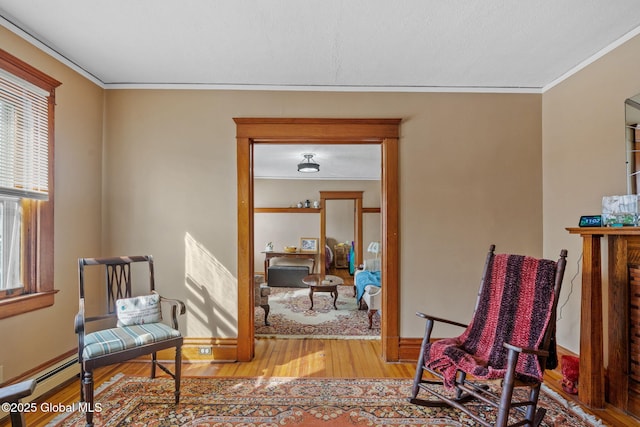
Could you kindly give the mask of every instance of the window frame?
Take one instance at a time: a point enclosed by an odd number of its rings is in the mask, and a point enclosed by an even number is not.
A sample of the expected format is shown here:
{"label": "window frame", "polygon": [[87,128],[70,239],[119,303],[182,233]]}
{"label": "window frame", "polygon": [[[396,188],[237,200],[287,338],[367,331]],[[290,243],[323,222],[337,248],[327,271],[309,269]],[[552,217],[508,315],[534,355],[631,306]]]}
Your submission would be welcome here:
{"label": "window frame", "polygon": [[55,90],[61,83],[0,48],[0,68],[49,92],[48,101],[48,179],[49,183],[48,200],[37,200],[22,198],[21,203],[23,211],[22,226],[21,264],[24,287],[24,293],[16,296],[6,296],[0,300],[0,319],[13,316],[54,305],[54,296],[58,291],[54,289],[54,145],[54,124]]}

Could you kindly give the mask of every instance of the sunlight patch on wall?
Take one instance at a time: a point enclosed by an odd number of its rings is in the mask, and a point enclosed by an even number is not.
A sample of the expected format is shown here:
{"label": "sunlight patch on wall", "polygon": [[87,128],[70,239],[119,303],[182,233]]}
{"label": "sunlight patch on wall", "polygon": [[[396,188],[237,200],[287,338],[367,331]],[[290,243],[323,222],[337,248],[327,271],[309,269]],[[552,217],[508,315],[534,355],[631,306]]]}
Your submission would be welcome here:
{"label": "sunlight patch on wall", "polygon": [[187,302],[187,314],[188,335],[192,337],[237,337],[237,279],[204,245],[200,243],[190,234],[186,232],[185,239],[185,279],[188,291]]}

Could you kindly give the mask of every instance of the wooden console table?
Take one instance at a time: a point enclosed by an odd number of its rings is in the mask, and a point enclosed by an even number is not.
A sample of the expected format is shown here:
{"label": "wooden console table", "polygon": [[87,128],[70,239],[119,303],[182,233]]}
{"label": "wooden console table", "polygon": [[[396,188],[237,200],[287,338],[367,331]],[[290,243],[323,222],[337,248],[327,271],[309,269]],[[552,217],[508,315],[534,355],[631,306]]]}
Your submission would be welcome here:
{"label": "wooden console table", "polygon": [[270,259],[280,257],[285,258],[306,259],[312,261],[312,266],[310,272],[312,275],[315,271],[315,266],[317,253],[286,252],[267,251],[261,252],[265,255],[264,266],[265,277],[265,281],[268,281],[268,270]]}
{"label": "wooden console table", "polygon": [[591,408],[603,408],[605,404],[605,379],[603,359],[603,345],[604,339],[601,251],[601,238],[607,235],[608,251],[608,330],[608,401],[614,406],[637,416],[640,416],[640,396],[631,386],[634,382],[630,377],[631,352],[630,337],[630,265],[640,265],[640,227],[584,227],[582,228],[566,228],[572,234],[578,234],[583,238],[582,287],[580,333],[580,375],[578,395],[580,401]]}

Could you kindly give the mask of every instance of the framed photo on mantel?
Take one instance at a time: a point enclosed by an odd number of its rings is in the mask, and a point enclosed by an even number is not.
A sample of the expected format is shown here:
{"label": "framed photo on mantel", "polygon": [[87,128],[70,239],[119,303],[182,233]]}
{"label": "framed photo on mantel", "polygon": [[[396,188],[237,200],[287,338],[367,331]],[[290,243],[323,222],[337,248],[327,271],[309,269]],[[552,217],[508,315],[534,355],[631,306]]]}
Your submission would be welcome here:
{"label": "framed photo on mantel", "polygon": [[304,237],[300,238],[300,252],[303,253],[317,253],[318,251],[318,245],[319,239],[317,238],[313,238]]}

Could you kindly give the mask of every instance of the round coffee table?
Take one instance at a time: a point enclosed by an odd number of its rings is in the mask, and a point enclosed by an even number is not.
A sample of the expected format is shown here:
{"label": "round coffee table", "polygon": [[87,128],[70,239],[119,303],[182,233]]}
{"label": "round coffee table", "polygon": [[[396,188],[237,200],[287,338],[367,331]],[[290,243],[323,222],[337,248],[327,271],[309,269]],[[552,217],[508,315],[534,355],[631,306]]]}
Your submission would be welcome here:
{"label": "round coffee table", "polygon": [[[302,282],[308,285],[310,290],[309,295],[311,301],[311,305],[310,309],[313,309],[314,302],[313,299],[313,294],[316,292],[328,292],[334,297],[333,303],[334,307],[337,311],[337,306],[336,304],[338,295],[337,286],[344,283],[340,277],[332,275],[313,274],[303,277]],[[329,281],[329,284],[323,284],[323,281]]]}

